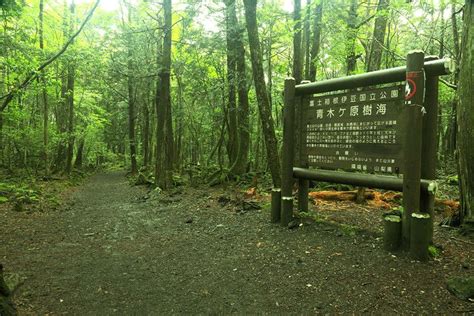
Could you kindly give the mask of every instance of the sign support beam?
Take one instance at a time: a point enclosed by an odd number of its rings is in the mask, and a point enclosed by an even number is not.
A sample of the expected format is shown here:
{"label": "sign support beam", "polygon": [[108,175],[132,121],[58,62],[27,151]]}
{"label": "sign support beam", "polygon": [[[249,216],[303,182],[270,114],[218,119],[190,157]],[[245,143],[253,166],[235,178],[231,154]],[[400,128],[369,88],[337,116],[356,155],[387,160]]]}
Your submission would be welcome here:
{"label": "sign support beam", "polygon": [[293,218],[293,170],[294,154],[295,150],[294,146],[295,142],[295,78],[285,78],[284,92],[283,137],[282,160],[282,181],[281,196],[282,200],[281,207],[281,225],[286,227]]}
{"label": "sign support beam", "polygon": [[425,74],[423,69],[424,61],[424,52],[420,51],[412,51],[407,56],[406,76],[405,99],[406,115],[405,128],[407,132],[405,134],[405,143],[403,189],[403,208],[402,231],[402,244],[405,249],[408,249],[410,245],[410,228],[411,218],[413,213],[418,213],[420,209],[420,190],[421,168],[422,132],[422,125],[423,115],[425,111],[423,104],[424,104]]}

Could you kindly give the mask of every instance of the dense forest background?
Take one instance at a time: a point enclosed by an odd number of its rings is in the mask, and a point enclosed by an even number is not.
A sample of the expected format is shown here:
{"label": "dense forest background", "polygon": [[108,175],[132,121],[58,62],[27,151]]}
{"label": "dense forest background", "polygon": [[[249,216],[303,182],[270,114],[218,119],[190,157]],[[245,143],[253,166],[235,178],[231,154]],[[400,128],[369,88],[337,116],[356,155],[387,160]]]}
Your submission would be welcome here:
{"label": "dense forest background", "polygon": [[25,1],[3,0],[0,12],[0,167],[12,173],[21,170],[33,176],[49,177],[59,173],[68,175],[76,169],[111,164],[123,164],[134,174],[141,173],[162,188],[173,186],[184,174],[195,181],[215,182],[269,172],[276,187],[280,182],[279,154],[282,136],[283,81],[286,76],[293,76],[298,83],[304,80],[316,81],[404,65],[407,51],[421,48],[427,55],[450,56],[459,66],[453,75],[441,79],[439,95],[438,167],[454,174],[459,170],[463,213],[468,216],[474,203],[473,188],[474,169],[471,150],[474,137],[469,128],[472,124],[472,1],[329,0],[251,0],[133,1],[39,0]]}

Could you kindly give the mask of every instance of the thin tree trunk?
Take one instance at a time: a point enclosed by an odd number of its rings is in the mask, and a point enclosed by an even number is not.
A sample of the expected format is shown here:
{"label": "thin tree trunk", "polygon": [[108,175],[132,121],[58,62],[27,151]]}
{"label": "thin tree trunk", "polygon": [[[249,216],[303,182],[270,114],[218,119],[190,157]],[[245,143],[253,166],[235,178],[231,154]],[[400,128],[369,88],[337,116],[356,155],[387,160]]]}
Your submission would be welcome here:
{"label": "thin tree trunk", "polygon": [[67,94],[68,116],[67,139],[66,162],[65,173],[70,174],[72,170],[72,165],[74,146],[74,98],[75,76],[75,67],[72,61],[68,66],[67,89]]}
{"label": "thin tree trunk", "polygon": [[232,10],[235,16],[235,0],[225,0],[226,10],[226,42],[227,64],[227,90],[228,94],[227,107],[227,131],[228,137],[227,150],[229,162],[229,166],[233,165],[237,158],[238,150],[237,116],[236,101],[236,80],[237,82],[236,69],[236,31],[237,26],[232,19]]}
{"label": "thin tree trunk", "polygon": [[74,167],[77,169],[78,169],[82,168],[83,164],[83,159],[85,143],[85,139],[83,138],[81,138],[77,149],[76,158],[74,163]]}
{"label": "thin tree trunk", "polygon": [[304,22],[303,44],[304,50],[304,62],[305,60],[304,69],[304,78],[308,80],[309,79],[310,71],[310,64],[311,56],[310,58],[311,38],[310,26],[311,12],[311,0],[307,0],[306,2],[306,6]]}
{"label": "thin tree trunk", "polygon": [[56,171],[60,170],[64,170],[65,166],[66,155],[67,135],[68,106],[67,99],[67,65],[64,65],[62,71],[59,75],[61,78],[61,88],[59,101],[57,104],[55,112],[55,117],[58,135],[60,136],[56,151],[56,155],[54,163],[55,169]]}
{"label": "thin tree trunk", "polygon": [[474,13],[473,2],[470,0],[466,0],[464,7],[464,21],[461,51],[461,60],[459,78],[459,87],[458,92],[459,100],[457,116],[458,125],[457,146],[461,203],[460,213],[462,222],[464,222],[469,218],[473,225],[474,201],[474,129],[471,127],[474,126],[474,69],[474,53],[473,49],[474,43]]}
{"label": "thin tree trunk", "polygon": [[150,116],[148,98],[148,89],[147,92],[144,98],[143,109],[143,159],[143,163],[145,167],[148,167],[150,162]]}
{"label": "thin tree trunk", "polygon": [[[68,141],[67,148],[65,173],[70,174],[72,170],[72,165],[74,146],[74,99],[75,77],[75,60],[68,61],[67,91],[68,118],[67,137]],[[75,4],[74,0],[73,0],[70,6],[70,15],[69,34],[73,33],[74,26],[75,12]]]}
{"label": "thin tree trunk", "polygon": [[[68,112],[67,89],[68,67],[69,61],[65,60],[57,69],[57,75],[60,79],[61,85],[59,100],[56,105],[55,111],[55,116],[57,131],[59,137],[59,141],[56,149],[56,153],[54,163],[54,172],[65,170],[65,164],[67,152],[67,139],[68,117]],[[69,9],[66,0],[63,1],[64,12],[62,28],[63,36],[65,40],[69,34],[69,25],[70,21],[69,14]]]}
{"label": "thin tree trunk", "polygon": [[302,44],[301,27],[301,0],[294,0],[294,4],[293,21],[294,25],[293,44],[293,77],[295,78],[296,84],[300,83],[302,79],[302,59],[301,48]]}
{"label": "thin tree trunk", "polygon": [[316,65],[320,49],[321,33],[321,29],[322,13],[324,0],[320,0],[320,2],[315,6],[315,10],[313,22],[313,34],[311,50],[311,58],[309,74],[309,81],[315,81],[316,79],[317,69]]}
{"label": "thin tree trunk", "polygon": [[357,63],[357,58],[360,56],[356,56],[355,51],[355,46],[357,35],[357,28],[356,24],[357,20],[357,8],[358,0],[351,0],[348,19],[346,39],[346,74],[350,75],[355,72]]}
{"label": "thin tree trunk", "polygon": [[[442,118],[443,108],[446,104],[440,101],[438,108],[438,126],[437,133],[438,147],[438,151],[437,156],[438,162],[442,161],[445,152],[443,144],[443,132],[444,128],[442,122]],[[445,29],[446,25],[444,17],[444,13],[446,8],[444,0],[440,0],[440,15],[441,21],[440,30],[441,36],[439,46],[439,57],[442,58],[444,57],[445,47],[444,36],[445,38]]]}
{"label": "thin tree trunk", "polygon": [[180,75],[176,75],[176,79],[178,87],[177,96],[178,100],[177,101],[177,116],[176,129],[175,151],[174,151],[176,159],[175,158],[176,168],[182,168],[183,164],[183,153],[182,155],[183,149],[183,144],[184,120],[184,109],[183,84],[182,79]]}
{"label": "thin tree trunk", "polygon": [[[136,101],[135,84],[134,68],[133,59],[133,43],[132,32],[130,28],[132,21],[132,8],[130,4],[127,4],[127,8],[128,22],[129,28],[126,29],[127,35],[126,34],[127,42],[127,88],[128,96],[127,94],[128,108],[128,132],[131,168],[130,173],[135,176],[138,172],[137,157],[137,150],[135,130],[136,120],[136,109],[135,105]],[[123,23],[125,30],[125,23]]]}
{"label": "thin tree trunk", "polygon": [[267,159],[270,169],[274,186],[279,188],[281,183],[280,162],[277,147],[277,139],[276,139],[273,119],[271,115],[271,109],[268,98],[264,76],[262,61],[262,56],[258,34],[257,20],[256,15],[256,0],[244,0],[245,12],[251,57],[252,61],[253,76],[259,108],[259,110],[265,142],[267,154]]}
{"label": "thin tree trunk", "polygon": [[268,97],[270,106],[274,111],[275,112],[276,124],[278,127],[278,108],[275,106],[273,106],[272,89],[273,91],[273,69],[272,56],[273,48],[272,50],[273,40],[273,25],[274,27],[273,21],[271,21],[269,27],[269,32],[267,40],[267,74],[268,86],[267,84]]}
{"label": "thin tree trunk", "polygon": [[[49,114],[47,92],[45,74],[43,69],[40,76],[40,80],[42,87],[43,116],[43,154],[45,174],[49,176],[49,166],[48,143],[48,118]],[[43,53],[44,47],[44,0],[40,0],[39,7],[39,43],[40,49]]]}
{"label": "thin tree trunk", "polygon": [[[453,155],[457,146],[457,134],[458,126],[457,117],[458,109],[457,111],[458,101],[455,96],[452,101],[451,112],[451,116],[450,123],[446,135],[446,153],[449,155]],[[453,37],[454,56],[457,64],[459,64],[461,56],[460,54],[459,39],[459,34],[457,24],[455,3],[453,1],[451,8],[452,13],[451,17]],[[454,84],[457,85],[459,76],[459,68],[457,67],[454,73]]]}
{"label": "thin tree trunk", "polygon": [[389,0],[379,0],[377,8],[376,19],[375,19],[373,35],[369,52],[369,56],[368,60],[367,69],[368,72],[378,70],[380,69],[382,60],[382,55],[388,16]]}
{"label": "thin tree trunk", "polygon": [[451,14],[452,12],[451,19],[452,25],[453,39],[454,57],[457,63],[459,63],[461,58],[460,54],[459,35],[457,24],[455,2],[451,2]]}
{"label": "thin tree trunk", "polygon": [[[6,143],[4,140],[4,130],[3,113],[4,112],[0,111],[0,165],[5,163],[5,152]],[[6,83],[8,79],[7,76],[7,67],[6,63],[2,63],[0,67],[1,67],[0,88],[0,92],[2,96],[7,92],[7,87]],[[1,47],[2,51],[2,56],[7,60],[8,56],[7,44]],[[5,19],[3,25],[3,37],[6,38],[7,34],[7,19]]]}

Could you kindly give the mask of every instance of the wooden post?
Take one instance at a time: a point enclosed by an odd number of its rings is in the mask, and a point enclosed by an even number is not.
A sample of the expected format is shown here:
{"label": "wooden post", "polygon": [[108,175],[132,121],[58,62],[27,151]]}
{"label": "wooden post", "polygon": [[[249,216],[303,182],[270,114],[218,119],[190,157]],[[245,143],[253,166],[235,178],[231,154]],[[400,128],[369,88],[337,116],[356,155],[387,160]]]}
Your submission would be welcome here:
{"label": "wooden post", "polygon": [[430,226],[430,215],[426,213],[413,213],[411,216],[411,225],[410,250],[410,255],[415,259],[421,261],[427,261],[429,257],[429,253],[428,248],[430,240],[429,241],[431,227]]}
{"label": "wooden post", "polygon": [[298,210],[301,212],[308,212],[308,205],[309,201],[308,197],[309,191],[309,182],[307,179],[299,178],[298,181]]}
{"label": "wooden post", "polygon": [[[308,168],[308,156],[306,150],[306,145],[307,129],[305,121],[305,113],[309,105],[309,95],[302,96],[301,99],[298,115],[299,137],[299,149],[298,153],[299,157],[299,167],[304,168]],[[298,178],[298,210],[302,212],[308,212],[308,201],[309,181],[306,179]],[[300,83],[305,84],[311,82],[309,81],[305,80]]]}
{"label": "wooden post", "polygon": [[276,223],[280,222],[281,204],[281,189],[277,188],[273,188],[272,190],[271,197],[271,221],[272,223]]}
{"label": "wooden post", "polygon": [[[429,180],[436,180],[436,173],[438,138],[438,90],[439,76],[428,76],[425,83],[426,91],[424,106],[425,106],[426,113],[423,118],[422,135],[422,153],[421,178]],[[430,215],[430,224],[429,237],[430,243],[432,243],[433,233],[434,206],[435,200],[435,192],[429,192],[421,194],[420,211]],[[425,58],[425,62],[439,59],[437,56],[429,56]]]}
{"label": "wooden post", "polygon": [[293,215],[293,200],[292,196],[293,178],[294,145],[295,141],[295,136],[294,132],[295,124],[295,78],[285,78],[284,95],[284,106],[283,129],[282,167],[282,180],[281,197],[282,195],[281,222],[281,226],[287,226],[292,219]]}
{"label": "wooden post", "polygon": [[392,251],[398,249],[400,245],[401,237],[401,220],[400,216],[396,215],[387,215],[383,217],[384,221],[384,248],[388,251]]}
{"label": "wooden post", "polygon": [[293,197],[283,196],[282,195],[281,204],[282,209],[281,220],[281,225],[287,227],[289,223],[293,220],[293,207],[294,201]]}
{"label": "wooden post", "polygon": [[424,61],[424,53],[421,51],[412,51],[407,56],[405,98],[405,110],[406,116],[405,127],[406,133],[404,153],[403,197],[402,243],[404,248],[408,249],[410,245],[410,234],[411,214],[419,212],[420,200],[421,159],[422,139],[422,125],[424,93],[424,73],[423,69]]}
{"label": "wooden post", "polygon": [[299,166],[300,164],[301,155],[299,154],[301,150],[302,146],[304,146],[301,141],[302,133],[301,127],[300,120],[303,104],[303,97],[299,96],[295,96],[294,103],[294,137],[294,141],[295,145],[294,146],[293,165],[295,166]]}

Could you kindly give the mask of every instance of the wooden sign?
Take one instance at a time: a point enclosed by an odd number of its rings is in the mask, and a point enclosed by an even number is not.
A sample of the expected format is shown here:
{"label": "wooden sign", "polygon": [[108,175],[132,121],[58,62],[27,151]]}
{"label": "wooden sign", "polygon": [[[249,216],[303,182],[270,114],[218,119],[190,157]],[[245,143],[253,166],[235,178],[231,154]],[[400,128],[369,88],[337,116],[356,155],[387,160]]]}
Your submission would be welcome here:
{"label": "wooden sign", "polygon": [[339,169],[351,171],[358,171],[382,173],[401,173],[403,168],[402,160],[403,152],[404,131],[402,127],[405,91],[402,85],[393,86],[361,91],[353,91],[344,93],[320,95],[311,97],[303,110],[306,141],[305,150],[309,166],[330,169]]}

